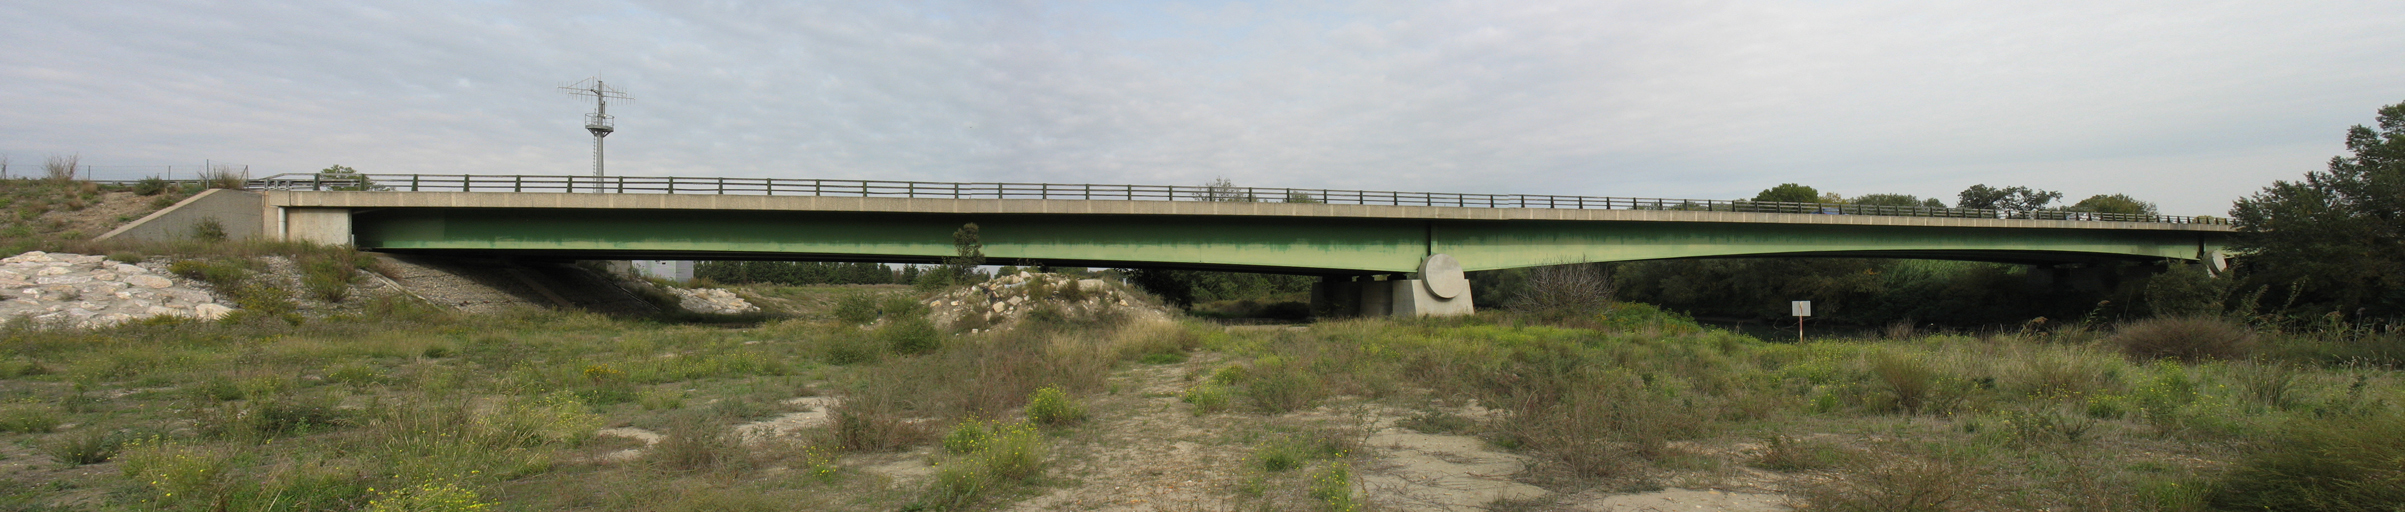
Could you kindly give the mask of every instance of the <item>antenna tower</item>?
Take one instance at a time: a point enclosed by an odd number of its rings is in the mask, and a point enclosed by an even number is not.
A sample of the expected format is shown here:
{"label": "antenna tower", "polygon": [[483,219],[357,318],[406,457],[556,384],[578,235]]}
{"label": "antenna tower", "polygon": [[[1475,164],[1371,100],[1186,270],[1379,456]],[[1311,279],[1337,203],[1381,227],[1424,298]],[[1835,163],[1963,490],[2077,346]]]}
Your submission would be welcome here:
{"label": "antenna tower", "polygon": [[623,92],[610,87],[596,76],[559,88],[563,91],[575,96],[593,97],[596,101],[596,110],[586,116],[585,128],[594,136],[594,150],[593,171],[596,178],[604,176],[604,138],[614,132],[614,117],[607,114],[607,100],[612,99],[631,100],[632,98]]}

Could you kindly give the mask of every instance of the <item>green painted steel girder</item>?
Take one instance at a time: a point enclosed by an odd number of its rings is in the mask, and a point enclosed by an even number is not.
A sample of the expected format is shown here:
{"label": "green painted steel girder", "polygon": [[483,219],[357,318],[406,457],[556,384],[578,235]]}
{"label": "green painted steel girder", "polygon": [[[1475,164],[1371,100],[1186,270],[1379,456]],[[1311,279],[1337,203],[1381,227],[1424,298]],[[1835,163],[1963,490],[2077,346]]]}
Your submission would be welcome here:
{"label": "green painted steel girder", "polygon": [[541,208],[386,208],[358,210],[352,217],[358,246],[387,251],[503,253],[583,258],[766,259],[930,262],[954,253],[950,234],[964,223],[979,223],[986,257],[994,263],[1034,262],[1081,266],[1151,266],[1333,274],[1413,271],[1428,253],[1450,253],[1471,271],[1568,263],[1765,255],[1810,255],[1932,258],[2040,263],[2085,261],[2099,258],[2190,259],[2220,247],[2220,233],[2132,230],[1631,221],[1453,220],[1393,218],[1312,218],[1214,215],[971,214],[721,210],[648,210]]}

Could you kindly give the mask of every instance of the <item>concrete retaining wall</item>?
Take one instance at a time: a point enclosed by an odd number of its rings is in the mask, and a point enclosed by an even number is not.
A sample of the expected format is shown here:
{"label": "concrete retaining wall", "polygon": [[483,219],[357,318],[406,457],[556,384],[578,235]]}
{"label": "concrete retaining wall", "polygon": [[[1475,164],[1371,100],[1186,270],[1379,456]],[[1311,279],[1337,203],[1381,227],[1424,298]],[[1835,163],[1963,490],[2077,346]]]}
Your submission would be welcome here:
{"label": "concrete retaining wall", "polygon": [[265,228],[266,197],[262,193],[227,189],[210,189],[99,236],[97,240],[121,240],[163,242],[193,238],[195,228],[212,218],[223,227],[229,240],[262,237],[268,232]]}

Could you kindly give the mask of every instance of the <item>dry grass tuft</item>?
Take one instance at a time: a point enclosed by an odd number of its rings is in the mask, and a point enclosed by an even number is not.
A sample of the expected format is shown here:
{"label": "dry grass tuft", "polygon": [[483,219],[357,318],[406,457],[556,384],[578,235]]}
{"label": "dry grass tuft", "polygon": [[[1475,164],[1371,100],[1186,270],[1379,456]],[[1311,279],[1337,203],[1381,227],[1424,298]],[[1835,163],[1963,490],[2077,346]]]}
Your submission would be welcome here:
{"label": "dry grass tuft", "polygon": [[2191,362],[2213,360],[2240,360],[2252,355],[2256,341],[2255,333],[2246,326],[2230,320],[2213,317],[2176,317],[2143,320],[2122,325],[2111,339],[2124,353],[2133,357],[2149,359],[2165,358]]}

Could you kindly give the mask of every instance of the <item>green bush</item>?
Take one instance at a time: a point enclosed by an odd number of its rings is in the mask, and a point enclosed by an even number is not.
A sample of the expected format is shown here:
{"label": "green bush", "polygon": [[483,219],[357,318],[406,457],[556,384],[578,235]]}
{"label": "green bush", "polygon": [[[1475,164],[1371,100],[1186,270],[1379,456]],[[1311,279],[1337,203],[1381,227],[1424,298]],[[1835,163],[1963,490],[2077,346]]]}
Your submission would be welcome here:
{"label": "green bush", "polygon": [[2379,416],[2363,418],[2302,419],[2288,425],[2281,436],[2222,477],[2210,499],[2215,507],[2230,510],[2299,510],[2392,511],[2405,500],[2405,440],[2405,414],[2389,412]]}
{"label": "green bush", "polygon": [[2230,360],[2246,359],[2254,352],[2255,334],[2243,324],[2215,317],[2176,317],[2148,319],[2121,325],[2111,340],[2130,356],[2141,358],[2167,358],[2185,361]]}
{"label": "green bush", "polygon": [[27,433],[45,433],[54,430],[62,421],[51,408],[45,406],[15,405],[13,406],[0,406],[0,432]]}
{"label": "green bush", "polygon": [[1058,386],[1046,386],[1037,390],[1030,398],[1026,410],[1026,414],[1029,420],[1035,423],[1045,425],[1063,425],[1076,423],[1084,420],[1088,416],[1084,406],[1069,396]]}
{"label": "green bush", "polygon": [[1204,382],[1186,391],[1181,397],[1181,401],[1193,405],[1193,414],[1202,415],[1226,411],[1230,405],[1229,391],[1225,385],[1213,382]]}
{"label": "green bush", "polygon": [[161,194],[168,190],[170,184],[163,178],[156,176],[149,176],[140,180],[132,187],[132,191],[138,195],[145,196],[153,196]]}
{"label": "green bush", "polygon": [[878,329],[878,336],[895,353],[909,355],[925,354],[942,348],[943,333],[930,321],[923,317],[914,315],[893,319]]}
{"label": "green bush", "polygon": [[41,446],[43,452],[61,463],[78,465],[95,464],[108,461],[116,456],[126,444],[132,440],[132,436],[126,432],[101,430],[87,428],[80,431],[62,435]]}
{"label": "green bush", "polygon": [[830,365],[852,365],[876,362],[881,358],[886,349],[883,341],[853,330],[847,329],[830,335],[822,341],[819,347],[821,358]]}
{"label": "green bush", "polygon": [[866,324],[875,321],[880,315],[879,307],[874,297],[864,293],[848,293],[838,297],[835,305],[831,312],[836,319],[847,324],[856,325]]}
{"label": "green bush", "polygon": [[967,454],[983,450],[990,445],[995,435],[986,422],[971,418],[957,423],[942,439],[941,443],[947,452],[955,454]]}

